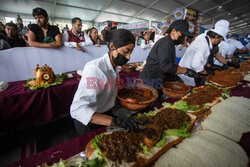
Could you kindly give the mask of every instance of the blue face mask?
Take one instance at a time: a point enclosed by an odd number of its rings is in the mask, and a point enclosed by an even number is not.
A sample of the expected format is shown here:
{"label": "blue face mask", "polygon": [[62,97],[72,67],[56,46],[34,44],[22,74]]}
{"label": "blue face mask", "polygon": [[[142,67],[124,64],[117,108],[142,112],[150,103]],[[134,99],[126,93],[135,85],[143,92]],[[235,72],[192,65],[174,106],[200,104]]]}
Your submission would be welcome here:
{"label": "blue face mask", "polygon": [[118,52],[118,54],[116,58],[115,59],[112,55],[113,62],[118,66],[121,66],[126,64],[129,60],[130,59],[128,59],[124,56]]}

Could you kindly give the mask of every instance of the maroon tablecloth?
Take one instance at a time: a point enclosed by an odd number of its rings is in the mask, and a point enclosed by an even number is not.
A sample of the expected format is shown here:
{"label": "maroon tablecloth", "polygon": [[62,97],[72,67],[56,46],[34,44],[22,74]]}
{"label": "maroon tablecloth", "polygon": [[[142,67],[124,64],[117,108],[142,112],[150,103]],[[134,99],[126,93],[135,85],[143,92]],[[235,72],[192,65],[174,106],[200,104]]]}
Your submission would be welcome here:
{"label": "maroon tablecloth", "polygon": [[[0,93],[0,133],[5,132],[26,128],[37,124],[49,121],[55,119],[59,117],[63,114],[68,114],[70,110],[70,106],[72,102],[73,98],[78,86],[79,81],[76,77],[80,78],[80,76],[74,73],[74,77],[67,80],[61,85],[56,86],[52,87],[39,89],[35,91],[30,90],[22,85],[26,83],[26,81],[9,82],[9,87],[4,91]],[[133,72],[129,73],[121,71],[120,73],[120,77],[125,83],[130,82],[134,82],[132,81],[139,76],[139,72]]]}
{"label": "maroon tablecloth", "polygon": [[25,81],[10,82],[8,88],[4,91],[0,93],[0,132],[8,132],[12,130],[22,129],[40,123],[52,120],[58,117],[63,114],[69,113],[70,106],[72,102],[73,98],[79,82],[75,74],[74,77],[64,81],[62,85],[46,88],[39,89],[35,91],[30,90],[29,88],[26,88],[22,85],[27,82]]}
{"label": "maroon tablecloth", "polygon": [[87,144],[94,136],[103,132],[107,129],[103,127],[93,131],[89,133],[78,137],[50,148],[34,155],[16,162],[10,165],[7,166],[10,167],[21,167],[19,166],[26,167],[36,167],[46,161],[48,165],[52,165],[55,162],[59,162],[60,158],[65,159],[67,159],[79,153],[80,152],[84,151]]}

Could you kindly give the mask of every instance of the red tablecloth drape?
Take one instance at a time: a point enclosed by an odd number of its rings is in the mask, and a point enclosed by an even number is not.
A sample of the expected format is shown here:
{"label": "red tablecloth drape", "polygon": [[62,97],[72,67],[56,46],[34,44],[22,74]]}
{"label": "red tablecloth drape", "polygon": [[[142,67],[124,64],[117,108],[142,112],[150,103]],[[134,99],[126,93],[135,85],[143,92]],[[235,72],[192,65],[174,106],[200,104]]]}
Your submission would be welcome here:
{"label": "red tablecloth drape", "polygon": [[79,82],[77,78],[80,76],[74,75],[74,77],[64,81],[62,85],[46,88],[39,89],[35,91],[30,90],[22,85],[27,82],[25,81],[10,82],[8,88],[4,91],[0,93],[0,132],[8,132],[14,130],[26,128],[40,123],[52,120],[59,117],[63,114],[69,113],[70,106],[71,104]]}

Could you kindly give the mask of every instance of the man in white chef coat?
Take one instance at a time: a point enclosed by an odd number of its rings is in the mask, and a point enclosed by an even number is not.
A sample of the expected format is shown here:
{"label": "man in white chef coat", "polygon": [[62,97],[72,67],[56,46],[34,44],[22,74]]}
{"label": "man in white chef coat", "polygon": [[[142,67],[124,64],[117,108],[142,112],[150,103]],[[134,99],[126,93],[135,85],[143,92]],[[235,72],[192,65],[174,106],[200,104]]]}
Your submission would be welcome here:
{"label": "man in white chef coat", "polygon": [[[226,35],[228,34],[229,30],[229,22],[225,20],[223,21],[219,21],[219,24],[216,25],[215,28],[211,29],[207,32],[198,36],[188,47],[179,64],[180,67],[183,67],[191,69],[201,74],[207,75],[208,73],[204,68],[207,63],[208,58],[210,54],[210,51],[216,46],[224,39],[226,39]],[[183,80],[185,84],[192,86],[196,85],[195,79],[182,74],[178,76]]]}

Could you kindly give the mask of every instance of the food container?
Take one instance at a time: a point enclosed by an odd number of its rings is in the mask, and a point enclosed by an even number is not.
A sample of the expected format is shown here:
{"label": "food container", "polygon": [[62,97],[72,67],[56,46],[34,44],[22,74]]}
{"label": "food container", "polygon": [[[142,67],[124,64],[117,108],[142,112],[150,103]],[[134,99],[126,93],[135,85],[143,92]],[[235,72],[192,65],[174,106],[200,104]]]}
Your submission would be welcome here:
{"label": "food container", "polygon": [[180,98],[186,95],[191,89],[192,88],[187,85],[183,83],[179,82],[164,82],[162,86],[162,90],[165,95],[169,97],[176,98]]}
{"label": "food container", "polygon": [[[135,84],[125,84],[121,85],[121,89],[119,89],[117,97],[120,102],[121,105],[129,110],[138,111],[139,111],[144,109],[154,102],[158,97],[158,92],[154,89],[151,87],[144,84],[143,83],[141,79],[136,79],[134,83]],[[138,80],[140,83],[139,85],[137,82]]]}
{"label": "food container", "polygon": [[126,64],[122,66],[123,71],[128,72],[134,72],[137,66],[133,63],[129,64]]}

